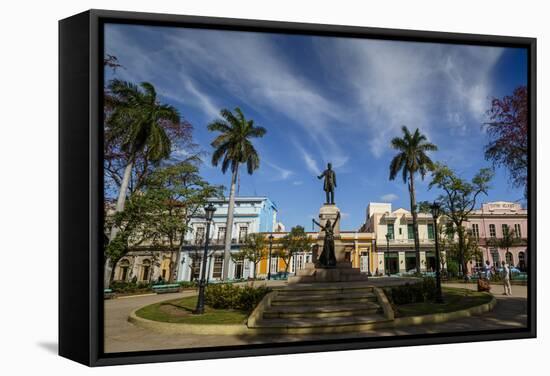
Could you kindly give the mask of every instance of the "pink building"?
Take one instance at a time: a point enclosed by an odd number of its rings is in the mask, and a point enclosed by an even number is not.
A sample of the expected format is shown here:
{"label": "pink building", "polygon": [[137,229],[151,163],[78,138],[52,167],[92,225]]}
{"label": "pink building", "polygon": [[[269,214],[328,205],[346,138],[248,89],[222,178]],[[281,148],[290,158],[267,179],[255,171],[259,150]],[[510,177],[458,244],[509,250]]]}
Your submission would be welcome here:
{"label": "pink building", "polygon": [[[482,204],[482,208],[472,212],[469,217],[469,220],[466,226],[479,241],[479,245],[483,254],[483,260],[473,261],[470,267],[481,266],[488,260],[491,265],[500,265],[503,260],[525,272],[527,265],[527,257],[528,244],[527,240],[528,232],[528,222],[527,209],[523,209],[520,204],[509,202],[498,201]],[[503,235],[506,231],[510,231],[516,239],[513,245],[507,250],[498,246],[498,239],[502,239]]]}

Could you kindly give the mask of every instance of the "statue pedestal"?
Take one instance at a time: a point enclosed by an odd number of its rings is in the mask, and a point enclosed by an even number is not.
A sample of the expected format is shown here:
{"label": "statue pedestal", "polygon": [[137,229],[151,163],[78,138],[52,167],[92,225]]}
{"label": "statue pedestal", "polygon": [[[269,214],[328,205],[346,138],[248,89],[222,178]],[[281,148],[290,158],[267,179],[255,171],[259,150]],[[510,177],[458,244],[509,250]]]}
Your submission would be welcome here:
{"label": "statue pedestal", "polygon": [[[337,222],[334,228],[336,266],[332,267],[323,267],[318,264],[318,259],[323,248],[325,233],[320,229],[317,238],[317,252],[313,252],[312,263],[306,263],[305,268],[296,271],[296,274],[288,279],[289,284],[300,283],[329,282],[363,281],[367,280],[367,276],[361,273],[359,268],[353,268],[351,262],[345,260],[345,246],[341,239],[340,232],[340,218]],[[333,225],[340,211],[337,206],[333,204],[325,204],[320,208],[319,215],[319,223],[324,226],[329,219]]]}

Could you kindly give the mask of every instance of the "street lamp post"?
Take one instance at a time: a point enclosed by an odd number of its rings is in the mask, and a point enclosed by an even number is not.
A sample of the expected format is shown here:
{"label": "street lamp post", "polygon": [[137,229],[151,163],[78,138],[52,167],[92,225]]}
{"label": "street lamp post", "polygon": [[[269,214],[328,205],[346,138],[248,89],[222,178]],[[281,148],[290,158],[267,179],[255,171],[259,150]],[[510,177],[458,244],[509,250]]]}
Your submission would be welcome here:
{"label": "street lamp post", "polygon": [[435,202],[431,205],[431,209],[433,218],[434,231],[435,249],[436,276],[436,295],[435,299],[436,303],[443,303],[443,300],[441,288],[441,274],[440,255],[438,239],[437,220],[440,215],[441,210],[439,202],[433,201]]}
{"label": "street lamp post", "polygon": [[269,240],[269,249],[268,268],[268,272],[267,279],[270,280],[271,276],[271,267],[272,249],[273,241],[274,237],[273,234],[270,234],[268,238]]}
{"label": "street lamp post", "polygon": [[[386,233],[385,237],[386,237],[387,246],[386,250],[386,254],[384,260],[387,257],[389,257],[389,247],[390,233]],[[384,271],[388,273],[389,276],[389,272],[388,271]]]}
{"label": "street lamp post", "polygon": [[204,299],[206,279],[206,275],[208,252],[208,245],[209,239],[210,225],[212,221],[214,213],[216,209],[211,202],[204,208],[205,212],[205,217],[207,222],[205,244],[204,253],[202,263],[202,268],[201,279],[199,283],[199,291],[196,309],[194,310],[194,314],[204,314]]}

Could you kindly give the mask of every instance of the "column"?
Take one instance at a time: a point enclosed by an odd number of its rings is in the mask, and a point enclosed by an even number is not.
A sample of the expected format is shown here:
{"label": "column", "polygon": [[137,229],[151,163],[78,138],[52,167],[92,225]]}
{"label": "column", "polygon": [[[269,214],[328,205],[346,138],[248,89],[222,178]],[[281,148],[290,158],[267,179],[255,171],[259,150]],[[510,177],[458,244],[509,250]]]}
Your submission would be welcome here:
{"label": "column", "polygon": [[406,272],[405,251],[399,251],[398,254],[398,264],[399,272],[401,273]]}
{"label": "column", "polygon": [[420,266],[421,272],[426,272],[427,268],[426,261],[426,252],[424,251],[420,251]]}
{"label": "column", "polygon": [[441,269],[446,269],[447,267],[447,263],[446,252],[444,251],[440,251],[440,257],[441,265]]}
{"label": "column", "polygon": [[378,269],[378,273],[380,274],[384,274],[384,253],[382,252],[377,252],[377,266],[376,264],[373,273],[376,273],[376,269]]}

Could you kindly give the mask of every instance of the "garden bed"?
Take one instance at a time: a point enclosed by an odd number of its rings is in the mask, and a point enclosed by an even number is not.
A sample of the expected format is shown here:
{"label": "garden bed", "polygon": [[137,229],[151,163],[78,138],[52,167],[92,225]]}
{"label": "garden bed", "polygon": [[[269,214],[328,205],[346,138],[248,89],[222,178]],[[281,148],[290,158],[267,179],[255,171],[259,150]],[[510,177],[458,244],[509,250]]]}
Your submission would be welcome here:
{"label": "garden bed", "polygon": [[205,305],[205,313],[201,315],[196,315],[191,312],[196,308],[197,296],[192,296],[179,299],[175,299],[146,306],[136,311],[136,316],[149,320],[172,323],[191,324],[244,324],[248,316],[248,312],[232,309],[215,309]]}
{"label": "garden bed", "polygon": [[487,293],[473,291],[468,289],[450,288],[443,287],[442,289],[444,302],[439,304],[432,301],[420,302],[406,304],[396,305],[397,315],[401,317],[419,316],[438,313],[445,313],[463,310],[488,303],[493,299],[492,295]]}

